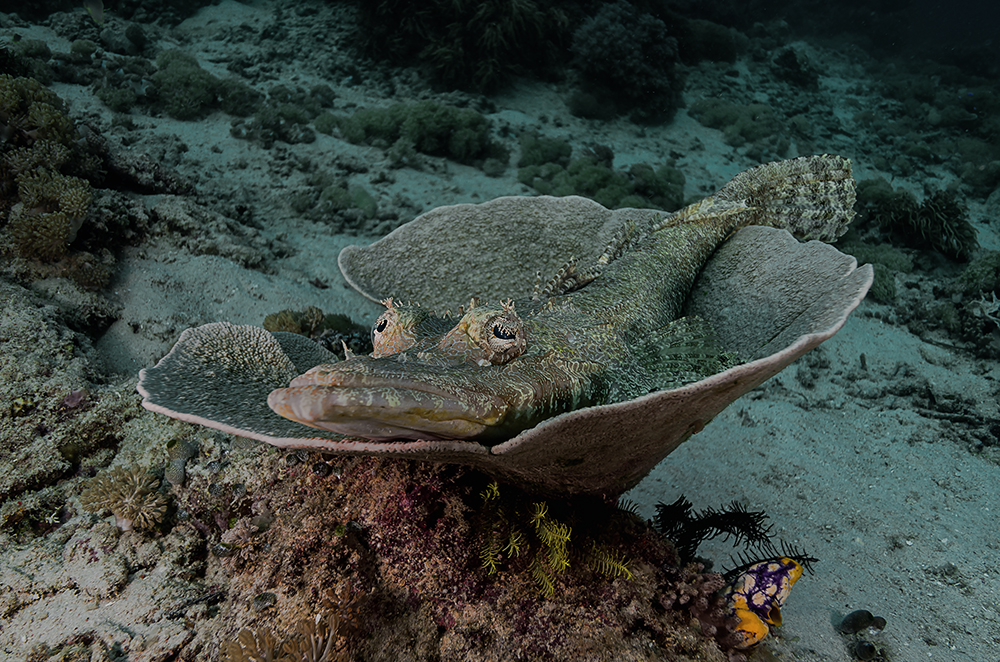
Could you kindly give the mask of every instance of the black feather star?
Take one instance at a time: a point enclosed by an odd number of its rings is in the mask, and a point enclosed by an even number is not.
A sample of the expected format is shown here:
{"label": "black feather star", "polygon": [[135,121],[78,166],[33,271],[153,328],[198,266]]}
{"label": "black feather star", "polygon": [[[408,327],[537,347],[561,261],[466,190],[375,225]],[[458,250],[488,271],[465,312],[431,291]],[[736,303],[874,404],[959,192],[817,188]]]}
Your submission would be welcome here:
{"label": "black feather star", "polygon": [[779,561],[783,558],[791,558],[801,565],[809,574],[814,574],[813,564],[820,560],[806,553],[792,544],[781,541],[779,549],[775,549],[775,554],[763,557],[743,552],[734,559],[730,559],[738,564],[722,573],[725,580],[729,582],[756,564]]}
{"label": "black feather star", "polygon": [[671,504],[657,503],[654,524],[658,531],[673,542],[683,563],[692,560],[702,542],[720,536],[725,540],[732,538],[734,546],[753,548],[759,553],[776,555],[778,552],[770,538],[772,525],[767,522],[768,516],[762,511],[749,511],[736,501],[721,509],[708,508],[702,511],[693,511],[691,502],[682,496]]}

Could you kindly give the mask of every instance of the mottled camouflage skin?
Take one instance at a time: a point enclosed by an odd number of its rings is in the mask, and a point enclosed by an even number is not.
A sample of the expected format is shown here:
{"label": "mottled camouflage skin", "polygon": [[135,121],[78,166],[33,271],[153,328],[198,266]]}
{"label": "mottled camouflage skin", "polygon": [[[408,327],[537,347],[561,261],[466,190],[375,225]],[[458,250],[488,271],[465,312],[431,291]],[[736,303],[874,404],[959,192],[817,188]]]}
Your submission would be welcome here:
{"label": "mottled camouflage skin", "polygon": [[373,439],[470,439],[489,444],[505,440],[551,416],[586,406],[627,400],[649,392],[686,383],[721,370],[730,358],[713,345],[710,329],[698,318],[681,317],[683,305],[699,272],[716,248],[734,231],[751,224],[786,227],[802,238],[832,240],[843,232],[851,218],[854,193],[849,161],[838,156],[806,157],[762,166],[742,173],[714,195],[643,228],[626,225],[595,265],[583,269],[571,262],[531,298],[486,304],[473,302],[456,316],[436,316],[415,306],[399,306],[390,301],[373,329],[375,351],[369,356],[352,356],[340,363],[317,366],[271,394],[267,403],[280,415],[313,427]]}

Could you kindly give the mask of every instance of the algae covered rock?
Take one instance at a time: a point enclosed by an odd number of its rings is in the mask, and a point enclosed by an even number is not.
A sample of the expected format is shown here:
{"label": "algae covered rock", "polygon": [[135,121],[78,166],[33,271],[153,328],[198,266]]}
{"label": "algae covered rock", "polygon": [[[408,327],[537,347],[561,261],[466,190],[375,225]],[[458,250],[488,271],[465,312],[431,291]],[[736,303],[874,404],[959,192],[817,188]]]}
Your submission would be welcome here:
{"label": "algae covered rock", "polygon": [[[232,464],[215,476],[194,476],[177,498],[196,526],[218,532],[232,546],[218,559],[227,579],[226,621],[215,633],[228,659],[239,660],[268,649],[277,650],[299,635],[302,618],[340,627],[323,629],[324,643],[335,629],[340,650],[353,659],[517,659],[604,660],[611,650],[616,660],[648,660],[650,649],[705,660],[725,660],[710,623],[723,621],[721,607],[712,594],[723,584],[718,575],[704,572],[696,565],[679,566],[675,550],[650,524],[614,505],[595,500],[545,503],[505,485],[497,492],[483,475],[459,467],[391,462],[373,458],[331,458],[318,453],[261,454],[232,453]],[[556,555],[562,571],[550,578],[554,591],[542,591],[535,575],[548,564],[552,546],[539,546],[531,519],[572,527],[569,555]],[[508,554],[492,575],[483,562],[498,520],[505,520],[503,545],[510,544],[510,531],[525,529],[520,555]],[[260,527],[260,513],[271,513],[269,524]],[[218,510],[236,517],[219,523]],[[526,506],[524,517],[517,516],[518,505]],[[550,534],[565,533],[556,524]]]}
{"label": "algae covered rock", "polygon": [[489,120],[479,112],[466,108],[459,108],[430,101],[421,101],[410,104],[398,104],[385,108],[371,108],[358,110],[351,116],[339,117],[334,121],[342,136],[350,142],[376,145],[385,148],[398,144],[408,145],[418,152],[434,156],[443,156],[459,162],[468,163],[492,157],[506,161],[508,155],[505,148],[491,139]]}
{"label": "algae covered rock", "polygon": [[156,61],[158,69],[152,76],[159,103],[167,114],[176,119],[189,120],[203,116],[215,108],[219,108],[232,115],[243,116],[250,114],[257,108],[262,95],[237,79],[232,78],[220,79],[202,68],[196,58],[179,50],[167,50],[160,53]]}

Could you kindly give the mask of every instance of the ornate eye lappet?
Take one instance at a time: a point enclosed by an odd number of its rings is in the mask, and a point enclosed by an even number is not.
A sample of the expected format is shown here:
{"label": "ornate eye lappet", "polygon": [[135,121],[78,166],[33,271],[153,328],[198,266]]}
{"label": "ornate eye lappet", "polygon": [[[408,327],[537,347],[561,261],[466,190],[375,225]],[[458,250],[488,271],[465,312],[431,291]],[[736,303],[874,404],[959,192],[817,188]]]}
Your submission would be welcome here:
{"label": "ornate eye lappet", "polygon": [[515,311],[513,301],[509,299],[505,302],[501,302],[503,312],[488,319],[477,335],[480,344],[488,353],[487,359],[489,363],[496,365],[504,364],[521,355],[525,351],[527,344],[526,332],[522,321]]}
{"label": "ornate eye lappet", "polygon": [[416,338],[410,327],[404,321],[398,308],[394,306],[392,297],[380,301],[388,309],[379,316],[373,326],[372,335],[373,348],[372,357],[379,358],[399,353],[407,350],[415,344]]}

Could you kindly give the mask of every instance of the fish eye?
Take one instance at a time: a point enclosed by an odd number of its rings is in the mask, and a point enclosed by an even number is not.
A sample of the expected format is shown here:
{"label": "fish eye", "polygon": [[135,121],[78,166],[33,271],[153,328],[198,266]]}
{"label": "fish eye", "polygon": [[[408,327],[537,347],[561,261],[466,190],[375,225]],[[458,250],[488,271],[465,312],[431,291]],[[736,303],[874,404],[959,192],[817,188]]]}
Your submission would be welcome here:
{"label": "fish eye", "polygon": [[481,329],[482,336],[478,343],[488,352],[487,360],[494,365],[504,364],[523,354],[526,348],[526,335],[523,322],[514,311],[512,302],[503,303],[503,312],[492,317]]}
{"label": "fish eye", "polygon": [[506,325],[502,325],[499,323],[495,323],[492,330],[495,338],[502,340],[514,340],[517,336],[516,330],[511,329]]}
{"label": "fish eye", "polygon": [[395,354],[405,351],[414,345],[415,339],[413,328],[414,320],[412,316],[401,312],[391,299],[387,299],[382,302],[387,308],[376,321],[372,328],[373,357],[378,358]]}

